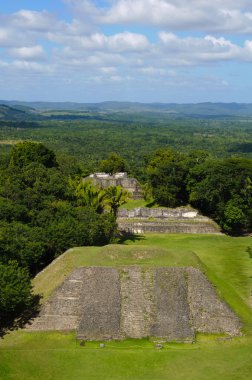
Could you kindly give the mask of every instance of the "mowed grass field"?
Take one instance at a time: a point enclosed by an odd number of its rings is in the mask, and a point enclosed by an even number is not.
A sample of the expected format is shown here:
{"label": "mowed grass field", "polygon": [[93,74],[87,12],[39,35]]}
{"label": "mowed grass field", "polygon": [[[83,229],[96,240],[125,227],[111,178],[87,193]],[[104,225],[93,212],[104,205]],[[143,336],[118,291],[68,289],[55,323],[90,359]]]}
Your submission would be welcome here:
{"label": "mowed grass field", "polygon": [[101,349],[98,342],[88,342],[83,348],[76,342],[74,333],[39,333],[20,331],[13,332],[5,336],[0,342],[0,379],[61,379],[65,380],[74,379],[179,379],[252,379],[252,310],[250,306],[252,285],[252,261],[247,251],[247,247],[252,247],[252,237],[233,238],[222,235],[188,235],[184,234],[170,235],[156,235],[148,234],[137,239],[125,241],[123,245],[112,245],[104,247],[85,247],[71,249],[50,266],[34,280],[35,291],[43,294],[45,300],[51,293],[76,266],[107,266],[134,265],[157,266],[193,266],[202,269],[215,286],[218,293],[235,311],[243,322],[243,336],[228,341],[223,337],[198,335],[196,344],[166,344],[163,349],[157,350],[152,340],[128,340],[121,342],[109,342]]}

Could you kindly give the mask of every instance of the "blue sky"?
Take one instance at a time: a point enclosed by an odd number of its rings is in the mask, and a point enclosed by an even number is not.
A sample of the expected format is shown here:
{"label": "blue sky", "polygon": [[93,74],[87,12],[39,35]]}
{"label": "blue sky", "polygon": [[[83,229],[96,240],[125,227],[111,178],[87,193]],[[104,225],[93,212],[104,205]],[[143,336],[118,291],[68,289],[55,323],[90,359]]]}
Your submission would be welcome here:
{"label": "blue sky", "polygon": [[94,102],[110,100],[150,102],[176,102],[180,103],[212,101],[233,102],[252,102],[252,0],[165,0],[85,0],[8,0],[0,3],[0,99],[59,101]]}

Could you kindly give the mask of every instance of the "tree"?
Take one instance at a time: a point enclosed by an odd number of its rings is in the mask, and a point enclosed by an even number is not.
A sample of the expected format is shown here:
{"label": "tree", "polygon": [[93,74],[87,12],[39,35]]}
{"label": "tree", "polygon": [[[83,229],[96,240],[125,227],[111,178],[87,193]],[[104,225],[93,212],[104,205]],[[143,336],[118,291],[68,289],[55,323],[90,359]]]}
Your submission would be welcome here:
{"label": "tree", "polygon": [[1,329],[7,326],[10,326],[16,318],[21,318],[23,313],[24,313],[31,308],[34,302],[34,297],[32,293],[32,287],[28,272],[26,269],[19,267],[16,261],[9,261],[8,263],[4,264],[0,262],[0,325]]}
{"label": "tree", "polygon": [[102,212],[104,205],[105,191],[98,186],[93,184],[92,181],[88,181],[81,179],[80,181],[76,183],[72,180],[70,180],[70,185],[75,188],[74,193],[77,199],[77,203],[78,205],[91,208],[98,212]]}
{"label": "tree", "polygon": [[54,152],[41,143],[38,143],[27,141],[16,144],[12,149],[10,157],[10,165],[18,166],[19,167],[23,167],[31,163],[35,162],[43,164],[46,168],[56,167],[58,166]]}
{"label": "tree", "polygon": [[154,200],[161,205],[165,206],[174,207],[187,203],[188,199],[188,194],[186,188],[186,178],[188,171],[186,156],[170,149],[158,149],[150,160],[147,167],[147,171],[152,189]]}
{"label": "tree", "polygon": [[0,225],[0,261],[6,263],[10,260],[15,260],[21,266],[28,269],[31,274],[36,274],[43,266],[45,262],[46,250],[46,245],[45,227],[32,227],[27,224],[25,224],[18,222],[13,222],[9,223],[3,222]]}
{"label": "tree", "polygon": [[251,226],[251,189],[250,178],[252,178],[252,161],[247,159],[232,158],[223,160],[208,160],[203,163],[198,165],[191,169],[187,179],[187,188],[190,194],[189,199],[190,203],[195,207],[199,209],[205,214],[213,218],[218,223],[229,233],[235,233],[247,231]]}
{"label": "tree", "polygon": [[224,230],[233,234],[242,232],[240,231],[245,228],[247,223],[246,215],[244,213],[241,206],[239,206],[235,200],[231,199],[227,204],[224,211],[224,215],[222,223],[221,223]]}
{"label": "tree", "polygon": [[119,172],[126,172],[128,171],[128,167],[126,161],[119,155],[115,153],[110,153],[107,159],[100,162],[100,167],[99,167],[101,171],[106,173],[113,174]]}
{"label": "tree", "polygon": [[104,201],[105,209],[106,209],[115,217],[116,217],[118,208],[122,205],[128,201],[131,195],[129,192],[120,186],[111,186],[105,189],[105,196]]}

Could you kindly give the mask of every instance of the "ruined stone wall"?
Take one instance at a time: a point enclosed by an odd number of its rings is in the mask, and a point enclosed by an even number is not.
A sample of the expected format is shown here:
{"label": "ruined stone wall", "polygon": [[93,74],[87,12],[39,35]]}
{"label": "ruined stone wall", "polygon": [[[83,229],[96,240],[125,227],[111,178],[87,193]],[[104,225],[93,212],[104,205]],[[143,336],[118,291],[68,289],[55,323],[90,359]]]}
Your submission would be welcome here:
{"label": "ruined stone wall", "polygon": [[200,216],[197,210],[188,207],[168,208],[162,207],[164,208],[153,208],[143,207],[139,207],[131,210],[123,209],[118,210],[118,218],[147,218],[170,219],[179,219],[208,220],[207,217]]}
{"label": "ruined stone wall", "polygon": [[96,173],[86,178],[91,181],[92,179],[93,183],[100,185],[102,188],[106,188],[110,186],[120,186],[124,188],[132,194],[132,198],[134,199],[138,199],[142,198],[142,192],[141,187],[138,181],[134,178],[129,178],[127,177],[127,173],[118,173],[114,175],[110,175],[105,173]]}
{"label": "ruined stone wall", "polygon": [[153,208],[141,207],[130,210],[123,209],[119,210],[117,220],[119,230],[136,234],[142,234],[150,232],[155,233],[182,233],[205,234],[211,233],[212,234],[220,233],[220,227],[210,219],[199,214],[197,210],[190,208]]}
{"label": "ruined stone wall", "polygon": [[92,340],[107,339],[122,339],[126,337],[138,338],[149,337],[158,337],[168,340],[193,341],[196,332],[219,333],[225,333],[231,335],[239,335],[241,326],[239,320],[226,304],[219,299],[213,287],[202,273],[198,269],[190,268],[148,268],[136,266],[127,266],[122,268],[100,267],[89,267],[76,269],[53,294],[43,307],[40,314],[27,329],[34,330],[76,330],[79,337]]}
{"label": "ruined stone wall", "polygon": [[201,234],[220,234],[218,227],[214,224],[210,222],[206,223],[200,222],[196,223],[172,221],[168,222],[163,222],[154,221],[156,222],[146,221],[131,222],[129,221],[122,221],[118,220],[118,230],[133,234],[158,233],[169,233],[174,234],[178,233]]}

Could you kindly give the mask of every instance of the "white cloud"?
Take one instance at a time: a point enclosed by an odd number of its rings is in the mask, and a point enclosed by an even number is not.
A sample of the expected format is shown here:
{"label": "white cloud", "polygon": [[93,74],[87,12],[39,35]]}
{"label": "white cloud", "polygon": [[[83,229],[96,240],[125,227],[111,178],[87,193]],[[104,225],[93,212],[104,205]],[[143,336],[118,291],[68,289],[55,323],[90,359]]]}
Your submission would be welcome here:
{"label": "white cloud", "polygon": [[138,70],[140,73],[149,76],[164,76],[168,74],[168,71],[163,68],[159,68],[151,66],[145,66],[147,67],[142,67],[139,69]]}
{"label": "white cloud", "polygon": [[33,40],[31,38],[10,27],[1,26],[0,29],[0,47],[8,47],[21,46],[26,43],[30,44]]}
{"label": "white cloud", "polygon": [[208,35],[202,38],[198,38],[190,37],[180,38],[173,34],[172,33],[160,32],[159,36],[161,45],[160,49],[164,49],[169,54],[170,62],[174,61],[174,64],[188,65],[193,64],[198,64],[212,62],[216,62],[228,60],[243,60],[245,49],[238,46],[227,40],[222,37],[218,38]]}
{"label": "white cloud", "polygon": [[18,12],[14,13],[10,18],[10,24],[14,27],[28,31],[46,32],[53,29],[57,28],[59,21],[50,13],[46,11],[41,12],[22,9]]}
{"label": "white cloud", "polygon": [[213,32],[223,32],[252,33],[252,6],[250,1],[243,1],[213,0],[210,2],[206,0],[117,0],[112,2],[108,2],[108,7],[104,8],[99,8],[91,1],[70,0],[66,1],[72,6],[75,12],[80,17],[85,16],[99,23],[112,24],[137,24],[152,25],[165,28],[176,31],[179,30],[200,30],[208,33]]}
{"label": "white cloud", "polygon": [[16,58],[28,60],[35,60],[40,59],[45,57],[45,53],[42,46],[38,45],[34,45],[36,46],[32,46],[26,47],[26,46],[15,48],[9,49],[8,53],[12,56]]}
{"label": "white cloud", "polygon": [[[220,63],[247,63],[252,62],[252,26],[252,1],[238,0],[172,0],[108,0],[105,7],[98,6],[99,1],[77,0],[63,0],[72,10],[67,21],[47,11],[33,11],[24,9],[12,14],[0,15],[0,55],[1,79],[15,77],[20,79],[31,76],[38,78],[38,84],[48,77],[60,86],[71,83],[73,87],[88,83],[111,84],[115,87],[124,89],[128,86],[147,86],[148,83],[168,87],[174,83],[181,87],[194,85],[189,76],[199,68],[210,72],[224,66]],[[228,78],[210,74],[204,78],[199,76],[198,80],[204,88],[213,86],[221,89],[228,86]],[[248,33],[245,37],[241,35],[236,39],[238,33]],[[50,79],[47,84],[52,87]]]}
{"label": "white cloud", "polygon": [[12,69],[16,69],[22,71],[26,71],[30,73],[37,73],[50,74],[54,72],[54,68],[52,66],[45,64],[41,64],[36,62],[32,62],[24,60],[14,60],[13,62],[9,64],[9,68]]}
{"label": "white cloud", "polygon": [[107,36],[101,33],[97,33],[85,36],[81,35],[73,36],[67,35],[63,35],[59,33],[56,34],[52,33],[49,36],[49,40],[66,45],[65,49],[67,54],[72,53],[76,49],[81,51],[81,49],[96,50],[106,50],[115,52],[132,51],[137,51],[147,49],[149,45],[148,39],[144,35],[133,33],[127,32],[123,32],[111,36]]}
{"label": "white cloud", "polygon": [[100,70],[102,73],[107,74],[115,73],[117,70],[117,68],[115,67],[109,66],[111,67],[106,66],[108,67],[101,67]]}

